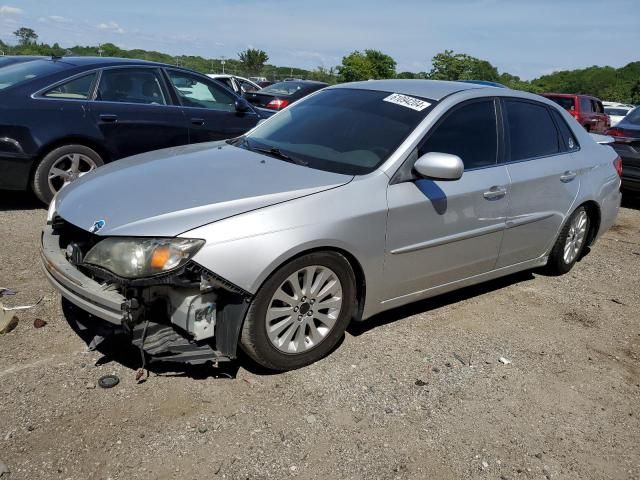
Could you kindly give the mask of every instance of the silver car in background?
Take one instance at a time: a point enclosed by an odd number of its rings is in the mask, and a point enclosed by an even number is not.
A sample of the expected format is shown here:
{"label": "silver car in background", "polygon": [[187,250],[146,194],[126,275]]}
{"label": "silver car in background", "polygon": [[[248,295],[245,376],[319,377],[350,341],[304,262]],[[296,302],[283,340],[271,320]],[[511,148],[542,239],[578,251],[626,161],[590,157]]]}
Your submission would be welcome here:
{"label": "silver car in background", "polygon": [[284,370],[306,366],[332,351],[352,319],[360,321],[397,306],[523,270],[543,267],[551,274],[567,273],[591,244],[614,223],[620,205],[620,160],[609,146],[597,144],[568,113],[546,98],[512,90],[455,82],[393,80],[353,83],[326,88],[287,108],[241,137],[224,142],[185,146],[139,155],[92,172],[60,192],[51,206],[42,238],[42,256],[47,277],[62,294],[68,320],[95,345],[111,333],[127,333],[144,356],[193,363],[234,359],[238,345],[256,362],[271,369]]}

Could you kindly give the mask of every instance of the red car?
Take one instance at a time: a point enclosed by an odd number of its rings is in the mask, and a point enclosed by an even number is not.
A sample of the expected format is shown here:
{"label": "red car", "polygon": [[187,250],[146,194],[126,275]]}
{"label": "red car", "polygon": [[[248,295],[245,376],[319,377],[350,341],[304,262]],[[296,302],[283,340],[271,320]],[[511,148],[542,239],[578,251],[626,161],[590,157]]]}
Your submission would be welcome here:
{"label": "red car", "polygon": [[603,103],[597,98],[587,95],[571,94],[549,93],[543,93],[542,96],[546,97],[560,105],[570,113],[588,132],[599,133],[604,133],[610,126],[610,120],[604,111]]}

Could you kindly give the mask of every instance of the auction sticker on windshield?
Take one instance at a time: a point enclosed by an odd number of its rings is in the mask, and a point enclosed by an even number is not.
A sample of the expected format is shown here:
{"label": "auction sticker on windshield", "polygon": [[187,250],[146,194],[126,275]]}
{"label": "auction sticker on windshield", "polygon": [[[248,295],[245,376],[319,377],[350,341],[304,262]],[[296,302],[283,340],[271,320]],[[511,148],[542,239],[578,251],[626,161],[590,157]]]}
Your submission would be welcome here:
{"label": "auction sticker on windshield", "polygon": [[421,111],[429,107],[431,103],[409,96],[402,94],[394,93],[383,99],[384,101],[392,103],[412,109],[417,111]]}

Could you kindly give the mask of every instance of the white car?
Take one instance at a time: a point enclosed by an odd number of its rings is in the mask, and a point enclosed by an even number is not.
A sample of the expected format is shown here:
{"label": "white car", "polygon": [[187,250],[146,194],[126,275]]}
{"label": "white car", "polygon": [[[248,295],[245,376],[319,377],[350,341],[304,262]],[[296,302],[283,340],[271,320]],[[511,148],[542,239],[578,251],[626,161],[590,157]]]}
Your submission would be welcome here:
{"label": "white car", "polygon": [[610,123],[611,127],[615,126],[635,107],[621,104],[620,106],[609,106],[605,105],[604,112],[608,115],[610,119]]}
{"label": "white car", "polygon": [[207,76],[221,83],[234,91],[236,94],[241,95],[246,92],[251,92],[261,90],[261,87],[256,83],[246,78],[228,74],[207,74]]}

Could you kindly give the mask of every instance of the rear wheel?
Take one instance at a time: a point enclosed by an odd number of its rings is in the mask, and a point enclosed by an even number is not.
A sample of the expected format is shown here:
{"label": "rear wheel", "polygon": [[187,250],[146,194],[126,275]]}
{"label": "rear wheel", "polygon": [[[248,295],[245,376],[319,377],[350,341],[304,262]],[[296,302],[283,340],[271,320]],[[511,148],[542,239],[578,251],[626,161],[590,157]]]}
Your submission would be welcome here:
{"label": "rear wheel", "polygon": [[342,336],[355,311],[356,301],[355,275],[348,262],[342,255],[332,252],[319,252],[305,255],[292,261],[281,268],[265,282],[256,295],[248,311],[241,335],[240,346],[256,363],[273,370],[289,370],[303,367],[320,359],[330,352]]}
{"label": "rear wheel", "polygon": [[73,181],[89,172],[103,165],[103,161],[99,154],[90,148],[83,145],[71,144],[56,148],[43,157],[38,165],[34,174],[33,183],[33,191],[40,200],[46,204],[50,203],[56,193]]}
{"label": "rear wheel", "polygon": [[553,275],[560,275],[569,272],[584,250],[590,226],[590,220],[587,212],[584,207],[579,207],[571,216],[562,229],[551,252],[547,265],[547,272]]}

